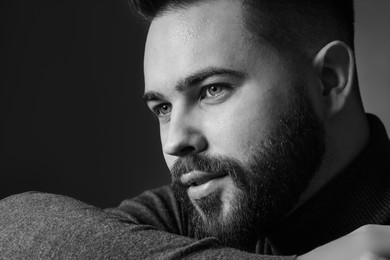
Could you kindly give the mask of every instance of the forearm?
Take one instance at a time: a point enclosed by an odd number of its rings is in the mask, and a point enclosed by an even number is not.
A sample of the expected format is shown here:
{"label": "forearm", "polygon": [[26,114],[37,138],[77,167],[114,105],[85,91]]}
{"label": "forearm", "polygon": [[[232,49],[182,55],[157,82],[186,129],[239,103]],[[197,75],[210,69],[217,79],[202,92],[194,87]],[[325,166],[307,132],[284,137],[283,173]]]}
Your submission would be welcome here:
{"label": "forearm", "polygon": [[151,258],[180,259],[184,258],[193,259],[201,258],[220,259],[295,259],[290,257],[275,257],[252,254],[221,246],[216,239],[210,238],[198,240],[161,231],[151,226],[135,224],[126,219],[115,216],[97,208],[67,197],[57,195],[38,193],[26,193],[10,197],[0,201],[0,254],[6,258],[58,258],[62,259],[66,258],[89,259],[103,258],[138,259]]}

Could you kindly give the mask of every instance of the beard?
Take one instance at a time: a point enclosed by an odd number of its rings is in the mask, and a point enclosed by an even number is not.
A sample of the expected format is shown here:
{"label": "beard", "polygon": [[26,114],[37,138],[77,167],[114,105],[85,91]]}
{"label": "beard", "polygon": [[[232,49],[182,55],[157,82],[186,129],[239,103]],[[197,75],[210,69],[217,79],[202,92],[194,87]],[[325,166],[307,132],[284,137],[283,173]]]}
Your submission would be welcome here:
{"label": "beard", "polygon": [[[316,115],[303,85],[296,85],[288,108],[272,126],[265,131],[265,139],[254,141],[254,145],[248,149],[250,153],[250,159],[244,163],[232,158],[197,154],[191,154],[179,158],[171,168],[172,180],[172,186],[175,196],[183,205],[188,215],[194,238],[215,237],[223,244],[227,246],[247,251],[253,251],[259,237],[264,236],[276,224],[282,220],[298,201],[300,196],[307,187],[310,180],[321,165],[325,151],[325,131],[323,126]],[[229,202],[230,208],[228,214],[224,214],[221,194],[216,192],[196,201],[191,201],[187,193],[188,186],[183,185],[180,180],[182,175],[195,170],[206,172],[217,172],[230,177],[234,184],[231,198]]]}

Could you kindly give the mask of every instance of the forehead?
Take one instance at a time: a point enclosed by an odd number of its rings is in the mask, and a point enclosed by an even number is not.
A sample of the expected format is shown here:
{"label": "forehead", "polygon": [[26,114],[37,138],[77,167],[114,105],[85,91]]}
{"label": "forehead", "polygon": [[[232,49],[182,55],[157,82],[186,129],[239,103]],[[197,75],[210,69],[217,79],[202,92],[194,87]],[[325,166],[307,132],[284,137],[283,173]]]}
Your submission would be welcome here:
{"label": "forehead", "polygon": [[160,17],[156,18],[151,24],[148,35],[145,51],[144,67],[145,77],[145,86],[146,90],[152,87],[163,84],[174,84],[174,81],[185,76],[209,66],[218,67],[218,66],[233,69],[238,69],[243,70],[242,66],[249,65],[248,53],[252,46],[251,34],[245,28],[242,17],[241,1],[225,0],[219,0],[215,1],[203,1],[198,4],[192,5],[183,9],[174,10],[164,14]]}

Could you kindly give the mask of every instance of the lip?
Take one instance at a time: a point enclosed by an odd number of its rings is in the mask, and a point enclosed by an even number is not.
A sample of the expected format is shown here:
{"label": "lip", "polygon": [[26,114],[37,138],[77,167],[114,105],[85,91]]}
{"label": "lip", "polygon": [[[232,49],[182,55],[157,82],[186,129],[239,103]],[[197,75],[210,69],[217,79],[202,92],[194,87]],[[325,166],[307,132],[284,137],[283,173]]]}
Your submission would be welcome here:
{"label": "lip", "polygon": [[214,178],[200,185],[196,186],[190,186],[187,191],[189,198],[193,200],[198,200],[208,196],[213,193],[219,191],[221,191],[225,185],[226,185],[228,176],[226,175],[222,175],[222,177]]}
{"label": "lip", "polygon": [[210,173],[199,171],[194,171],[189,173],[185,174],[181,177],[181,181],[184,185],[188,186],[188,190],[187,190],[189,198],[193,200],[197,200],[205,197],[216,191],[220,190],[224,185],[228,177],[226,174]]}
{"label": "lip", "polygon": [[206,183],[211,180],[216,178],[220,178],[224,176],[226,176],[226,174],[220,173],[212,173],[200,171],[195,170],[195,171],[190,172],[185,174],[181,177],[181,181],[184,185],[189,186],[198,186]]}

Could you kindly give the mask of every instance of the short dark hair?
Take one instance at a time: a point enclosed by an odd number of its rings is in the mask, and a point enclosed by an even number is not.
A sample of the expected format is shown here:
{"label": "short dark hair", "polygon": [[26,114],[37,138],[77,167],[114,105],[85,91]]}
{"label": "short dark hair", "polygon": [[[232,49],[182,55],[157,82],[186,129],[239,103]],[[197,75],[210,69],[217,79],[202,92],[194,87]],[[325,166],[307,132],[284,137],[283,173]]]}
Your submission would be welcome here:
{"label": "short dark hair", "polygon": [[[354,7],[353,0],[248,0],[242,0],[244,14],[244,21],[248,30],[268,42],[272,47],[281,52],[300,53],[309,51],[313,54],[328,43],[335,40],[341,40],[354,49]],[[147,19],[152,20],[168,11],[187,7],[193,4],[208,0],[131,0],[137,12]]]}

